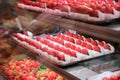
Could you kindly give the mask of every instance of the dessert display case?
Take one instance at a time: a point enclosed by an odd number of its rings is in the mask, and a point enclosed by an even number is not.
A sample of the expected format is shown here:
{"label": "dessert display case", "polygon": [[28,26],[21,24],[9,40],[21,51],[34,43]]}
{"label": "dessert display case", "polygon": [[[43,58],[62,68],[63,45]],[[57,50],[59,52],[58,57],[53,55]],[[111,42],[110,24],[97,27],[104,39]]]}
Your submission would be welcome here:
{"label": "dessert display case", "polygon": [[[56,79],[58,78],[52,79],[47,79],[47,78],[44,80],[98,80],[104,80],[105,77],[109,78],[114,75],[118,77],[114,80],[118,79],[119,80],[120,68],[120,63],[119,65],[120,59],[120,31],[114,30],[109,28],[109,26],[111,26],[110,22],[106,24],[103,25],[102,23],[95,25],[81,22],[77,20],[61,17],[61,15],[48,14],[47,12],[42,12],[40,13],[27,10],[16,7],[16,11],[18,15],[12,22],[10,21],[4,21],[4,22],[0,27],[0,33],[4,33],[5,34],[0,34],[0,49],[1,53],[0,58],[1,66],[7,66],[11,61],[15,61],[16,62],[20,60],[24,61],[23,59],[28,57],[36,62],[39,62],[44,65],[48,68],[54,71],[59,74],[65,78]],[[6,77],[4,73],[5,67],[1,68],[0,66],[1,70],[0,75],[1,80],[6,80],[7,77],[11,80],[8,76]],[[117,24],[119,24],[119,19],[117,20],[116,18]],[[19,75],[19,77],[15,79],[19,79],[22,80]],[[114,25],[116,26],[116,22],[113,21]],[[15,66],[17,64],[13,62],[12,62]],[[39,78],[37,78],[37,80],[42,80]],[[31,78],[31,80],[34,80],[34,78]],[[7,74],[7,75],[11,75],[12,73],[11,74]],[[105,75],[109,75],[110,76],[105,76]],[[21,2],[24,0],[21,0],[20,4]],[[70,14],[69,12],[66,13]],[[20,69],[21,70],[24,68]]]}

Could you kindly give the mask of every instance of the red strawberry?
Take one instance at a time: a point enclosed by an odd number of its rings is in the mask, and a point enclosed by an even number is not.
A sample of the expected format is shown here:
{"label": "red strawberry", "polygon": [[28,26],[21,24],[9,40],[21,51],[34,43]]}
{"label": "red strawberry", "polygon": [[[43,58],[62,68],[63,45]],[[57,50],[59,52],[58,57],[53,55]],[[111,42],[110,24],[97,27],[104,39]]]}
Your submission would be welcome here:
{"label": "red strawberry", "polygon": [[44,39],[43,42],[45,44],[49,43],[48,42],[47,39]]}
{"label": "red strawberry", "polygon": [[66,35],[70,35],[71,33],[67,31],[65,33]]}
{"label": "red strawberry", "polygon": [[25,41],[31,45],[35,44],[34,43],[32,39],[26,38]]}
{"label": "red strawberry", "polygon": [[109,78],[107,77],[105,77],[101,80],[109,80]]}
{"label": "red strawberry", "polygon": [[74,35],[72,33],[67,31],[65,34],[71,37]]}
{"label": "red strawberry", "polygon": [[74,43],[74,39],[73,38],[69,38],[69,41],[73,43]]}
{"label": "red strawberry", "polygon": [[64,40],[60,39],[59,43],[63,45],[64,44]]}
{"label": "red strawberry", "polygon": [[64,61],[65,60],[65,56],[62,54],[58,54],[58,59]]}
{"label": "red strawberry", "polygon": [[44,43],[44,39],[42,37],[40,40],[41,43]]}
{"label": "red strawberry", "polygon": [[78,38],[80,41],[84,39],[83,38],[82,36],[78,36]]}
{"label": "red strawberry", "polygon": [[74,34],[73,35],[74,38],[78,38],[78,35]]}
{"label": "red strawberry", "polygon": [[69,41],[69,37],[65,36],[64,39],[64,40]]}
{"label": "red strawberry", "polygon": [[60,46],[59,45],[55,45],[55,49],[58,50],[60,50]]}
{"label": "red strawberry", "polygon": [[50,42],[48,43],[49,47],[54,48],[54,44]]}
{"label": "red strawberry", "polygon": [[43,51],[48,52],[48,48],[47,47],[43,47]]}
{"label": "red strawberry", "polygon": [[91,38],[86,38],[85,41],[90,43],[92,41]]}
{"label": "red strawberry", "polygon": [[35,46],[38,50],[40,48],[39,44],[37,42],[33,41],[33,46]]}
{"label": "red strawberry", "polygon": [[36,40],[39,41],[40,41],[41,37],[40,36],[36,36]]}
{"label": "red strawberry", "polygon": [[81,49],[78,47],[77,46],[75,50],[79,52],[81,52]]}
{"label": "red strawberry", "polygon": [[62,49],[60,51],[65,53],[66,51],[64,47],[59,48]]}
{"label": "red strawberry", "polygon": [[109,49],[110,51],[110,46],[108,44],[104,44],[103,46],[105,49]]}
{"label": "red strawberry", "polygon": [[94,45],[97,45],[97,42],[94,40],[93,40],[90,42]]}
{"label": "red strawberry", "polygon": [[88,45],[87,43],[86,48],[92,50],[92,47],[89,43]]}
{"label": "red strawberry", "polygon": [[61,39],[64,39],[66,37],[63,35],[61,35]]}
{"label": "red strawberry", "polygon": [[23,34],[27,36],[28,35],[27,31],[23,31]]}
{"label": "red strawberry", "polygon": [[52,37],[50,35],[46,35],[46,39],[50,39]]}
{"label": "red strawberry", "polygon": [[105,44],[103,42],[99,42],[98,45],[103,46]]}
{"label": "red strawberry", "polygon": [[70,33],[69,36],[72,37],[73,35],[74,34]]}
{"label": "red strawberry", "polygon": [[70,55],[74,57],[76,57],[76,52],[72,51],[71,51]]}
{"label": "red strawberry", "polygon": [[56,56],[60,53],[54,50],[53,52],[53,56],[56,57],[58,57]]}
{"label": "red strawberry", "polygon": [[100,52],[100,48],[98,46],[94,46],[93,49],[94,50],[98,52]]}
{"label": "red strawberry", "polygon": [[54,51],[49,49],[48,52],[50,55],[54,55]]}
{"label": "red strawberry", "polygon": [[58,32],[57,37],[60,38],[61,36],[60,32],[59,34]]}
{"label": "red strawberry", "polygon": [[65,49],[65,53],[69,55],[70,55],[71,51],[69,49]]}
{"label": "red strawberry", "polygon": [[71,44],[70,48],[74,50],[75,50],[76,46]]}
{"label": "red strawberry", "polygon": [[70,43],[66,43],[65,46],[66,47],[71,47],[71,44]]}
{"label": "red strawberry", "polygon": [[83,47],[84,47],[88,44],[86,42],[82,42],[81,45]]}
{"label": "red strawberry", "polygon": [[76,43],[77,45],[81,45],[82,41],[81,40],[77,40]]}
{"label": "red strawberry", "polygon": [[16,36],[17,39],[22,40],[22,38],[19,34],[17,34],[13,36]]}
{"label": "red strawberry", "polygon": [[55,38],[52,36],[50,36],[50,40],[53,41],[54,41]]}
{"label": "red strawberry", "polygon": [[86,49],[81,49],[81,53],[82,53],[86,55],[88,55],[88,50]]}

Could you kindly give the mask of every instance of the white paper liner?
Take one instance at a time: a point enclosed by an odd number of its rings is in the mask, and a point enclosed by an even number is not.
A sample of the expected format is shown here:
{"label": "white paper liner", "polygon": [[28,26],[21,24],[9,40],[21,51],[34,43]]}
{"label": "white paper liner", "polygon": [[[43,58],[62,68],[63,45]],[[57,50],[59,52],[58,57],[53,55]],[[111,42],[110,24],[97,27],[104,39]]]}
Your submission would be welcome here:
{"label": "white paper liner", "polygon": [[115,50],[115,48],[111,45],[108,43],[106,43],[110,46],[110,50],[106,49],[103,48],[103,49],[105,53],[105,54],[109,54],[114,52]]}
{"label": "white paper liner", "polygon": [[120,18],[120,11],[118,11],[114,8],[113,7],[114,15],[117,17],[115,18]]}

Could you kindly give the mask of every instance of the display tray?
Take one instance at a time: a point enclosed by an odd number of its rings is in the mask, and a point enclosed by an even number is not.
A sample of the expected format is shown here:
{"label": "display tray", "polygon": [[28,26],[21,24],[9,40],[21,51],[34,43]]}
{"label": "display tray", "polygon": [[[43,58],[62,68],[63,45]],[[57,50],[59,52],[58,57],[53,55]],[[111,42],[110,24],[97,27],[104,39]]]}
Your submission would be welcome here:
{"label": "display tray", "polygon": [[[109,78],[109,79],[105,79],[105,80],[109,80],[110,79],[110,80],[113,80],[114,79],[114,80],[119,80],[120,79],[120,77],[119,77],[119,79],[118,78],[116,79],[117,75],[120,74],[120,71],[110,72],[110,71],[107,71],[100,74],[93,76],[89,78],[87,80],[93,80],[96,79],[96,80],[104,80],[104,78]],[[120,76],[120,75],[119,76]],[[113,77],[114,76],[114,77]],[[115,78],[115,79],[114,78]]]}
{"label": "display tray", "polygon": [[[62,66],[61,67],[72,65],[75,64],[88,60],[100,57],[114,53],[115,53],[116,50],[115,49],[112,45],[104,41],[102,41],[98,39],[89,37],[85,35],[86,36],[84,36],[76,31],[70,29],[66,30],[63,28],[59,28],[59,26],[56,30],[51,33],[42,34],[38,35],[36,35],[28,31],[24,31],[23,33],[18,33],[13,36],[14,41],[16,42],[25,48],[33,52],[39,56],[40,57],[44,57],[45,59],[46,60],[58,66]],[[108,48],[110,49],[107,49]]]}
{"label": "display tray", "polygon": [[[112,10],[112,12],[109,12],[109,11],[107,8],[106,11],[108,10],[108,12],[102,12],[102,11],[98,9],[94,11],[95,10],[90,10],[90,11],[88,10],[93,8],[89,7],[84,9],[86,10],[81,11],[83,8],[72,6],[70,8],[70,4],[68,5],[69,4],[65,5],[61,5],[61,7],[58,3],[58,6],[53,3],[54,4],[50,3],[49,5],[49,1],[47,2],[43,2],[45,3],[38,1],[29,1],[31,2],[27,1],[25,2],[23,1],[18,1],[17,5],[18,7],[23,9],[30,10],[37,12],[42,12],[44,13],[56,15],[64,17],[71,19],[82,21],[95,24],[97,23],[98,24],[108,23],[113,21],[119,18],[120,18],[120,11],[115,9],[115,6],[113,7],[108,8]],[[47,7],[51,5],[51,6],[55,8],[52,8],[54,9]],[[58,2],[62,4],[64,3],[60,2]],[[83,7],[86,7],[82,5],[80,5]],[[75,11],[74,9],[72,8],[75,8]],[[117,1],[116,4],[117,6]],[[91,4],[86,4],[89,5]],[[76,5],[78,5],[77,3]],[[57,5],[57,2],[56,3]],[[40,5],[37,5],[38,4]],[[73,9],[73,12],[72,10]]]}

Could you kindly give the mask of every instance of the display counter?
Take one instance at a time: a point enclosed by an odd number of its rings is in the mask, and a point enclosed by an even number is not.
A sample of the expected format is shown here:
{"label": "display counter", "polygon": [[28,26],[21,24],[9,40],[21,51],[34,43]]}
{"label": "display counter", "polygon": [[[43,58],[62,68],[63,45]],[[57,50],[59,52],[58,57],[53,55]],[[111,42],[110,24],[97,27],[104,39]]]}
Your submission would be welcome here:
{"label": "display counter", "polygon": [[[120,59],[120,31],[115,29],[119,27],[119,19],[111,22],[102,23],[98,24],[81,22],[79,20],[75,20],[55,15],[42,12],[39,13],[28,10],[22,9],[15,7],[16,11],[18,15],[16,18],[9,20],[4,20],[0,27],[0,33],[4,33],[5,34],[0,34],[0,48],[2,56],[1,54],[0,56],[1,58],[0,63],[1,61],[1,66],[10,62],[11,61],[16,60],[20,60],[24,58],[29,57],[35,60],[36,61],[38,61],[52,70],[56,72],[68,80],[95,80],[95,78],[102,78],[107,77],[102,75],[102,77],[100,76],[99,75],[105,72],[110,71],[106,74],[119,74],[120,68],[120,63],[119,65]],[[83,44],[79,45],[78,37],[78,35],[81,40],[80,36],[82,36],[83,40],[82,39]],[[6,77],[2,72],[1,73],[1,77]],[[43,48],[47,46],[50,50]],[[81,48],[83,50],[82,52],[77,48]],[[103,46],[99,45],[99,42],[101,42]],[[89,40],[94,41],[90,43],[89,42]],[[47,44],[51,42],[53,42],[53,44]],[[47,40],[45,39],[49,40],[47,42],[43,42]],[[93,47],[88,46],[89,44]],[[6,58],[6,55],[3,54],[8,54]],[[69,45],[65,43],[70,43]],[[56,44],[58,46],[53,46]],[[107,46],[108,50],[106,48]],[[57,51],[58,53],[55,52]],[[3,80],[5,79],[0,79]]]}

